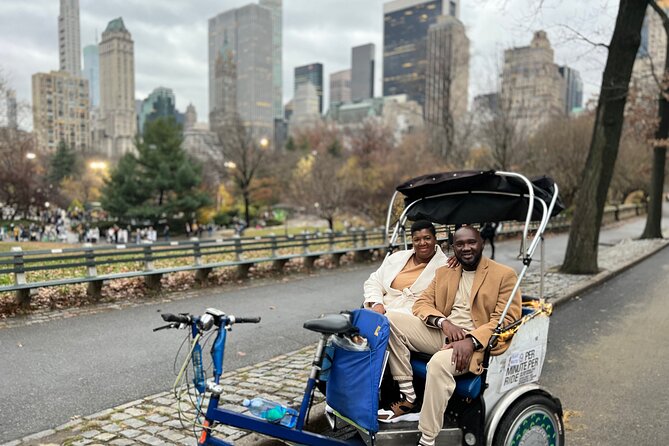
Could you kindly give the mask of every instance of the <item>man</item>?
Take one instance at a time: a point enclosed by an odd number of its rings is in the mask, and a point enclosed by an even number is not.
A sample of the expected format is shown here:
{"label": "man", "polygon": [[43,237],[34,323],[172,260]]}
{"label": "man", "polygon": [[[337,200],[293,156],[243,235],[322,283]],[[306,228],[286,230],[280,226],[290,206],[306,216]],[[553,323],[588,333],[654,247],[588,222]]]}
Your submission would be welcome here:
{"label": "man", "polygon": [[[428,364],[424,401],[419,417],[420,446],[433,446],[443,424],[443,415],[449,400],[455,388],[455,376],[471,371],[478,374],[482,372],[483,351],[490,339],[515,285],[516,275],[512,269],[482,256],[484,244],[479,232],[471,226],[463,226],[455,232],[453,240],[453,251],[461,266],[453,269],[442,267],[437,270],[434,279],[412,308],[413,316],[402,313],[388,313],[391,331],[389,343],[389,365],[392,376],[398,383],[401,394],[400,400],[391,404],[389,410],[379,409],[379,421],[386,422],[408,421],[417,418],[410,360],[410,350],[433,354]],[[505,325],[521,317],[521,299],[519,290],[514,297],[504,321]],[[495,355],[500,354],[509,346],[500,340],[491,353]]]}

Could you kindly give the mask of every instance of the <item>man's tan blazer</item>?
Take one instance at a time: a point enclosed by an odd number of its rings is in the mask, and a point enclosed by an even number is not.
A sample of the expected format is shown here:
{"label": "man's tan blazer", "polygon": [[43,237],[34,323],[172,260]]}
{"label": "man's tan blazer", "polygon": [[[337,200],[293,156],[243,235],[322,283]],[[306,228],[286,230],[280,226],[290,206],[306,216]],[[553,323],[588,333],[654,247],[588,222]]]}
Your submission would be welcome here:
{"label": "man's tan blazer", "polygon": [[[511,268],[491,260],[486,257],[482,257],[477,268],[470,296],[470,304],[473,324],[476,328],[469,333],[485,346],[489,341],[510,296],[517,279],[515,271]],[[414,315],[425,321],[429,316],[448,317],[454,304],[462,269],[461,266],[455,268],[442,267],[437,269],[434,280],[416,301],[412,309]],[[503,325],[507,325],[521,317],[521,294],[519,289],[506,315]],[[470,371],[477,373],[482,373],[483,351],[477,351],[472,358],[470,365]],[[504,352],[509,344],[500,340],[491,352],[492,355],[498,355]]]}

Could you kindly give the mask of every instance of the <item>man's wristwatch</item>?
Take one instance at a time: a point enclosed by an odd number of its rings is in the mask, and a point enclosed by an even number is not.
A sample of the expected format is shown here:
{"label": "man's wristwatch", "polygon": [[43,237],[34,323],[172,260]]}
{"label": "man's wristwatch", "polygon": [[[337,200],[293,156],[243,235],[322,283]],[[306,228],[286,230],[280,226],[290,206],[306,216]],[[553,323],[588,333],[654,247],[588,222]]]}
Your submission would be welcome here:
{"label": "man's wristwatch", "polygon": [[474,347],[474,351],[476,351],[481,348],[482,345],[479,342],[476,338],[470,335],[471,336],[469,336],[473,343]]}
{"label": "man's wristwatch", "polygon": [[443,317],[439,317],[441,318],[437,319],[436,324],[439,329],[442,329],[443,322],[447,319]]}

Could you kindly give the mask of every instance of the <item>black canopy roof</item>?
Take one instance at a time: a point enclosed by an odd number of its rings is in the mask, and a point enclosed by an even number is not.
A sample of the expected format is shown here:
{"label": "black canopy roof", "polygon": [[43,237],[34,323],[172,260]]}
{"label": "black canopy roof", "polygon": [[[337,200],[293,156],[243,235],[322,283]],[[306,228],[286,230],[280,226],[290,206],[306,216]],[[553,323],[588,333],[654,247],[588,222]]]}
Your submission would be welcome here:
{"label": "black canopy roof", "polygon": [[[446,224],[460,224],[515,220],[524,221],[527,215],[529,194],[527,184],[519,178],[498,175],[495,171],[455,171],[424,175],[407,181],[397,187],[397,191],[405,195],[405,207],[418,200],[406,214],[410,220],[426,219],[434,222]],[[555,189],[555,182],[549,177],[543,176],[531,180],[535,197],[543,200],[549,205]],[[541,219],[543,213],[541,205],[535,200],[532,220],[537,221]],[[552,216],[556,215],[564,209],[559,197],[552,212]]]}

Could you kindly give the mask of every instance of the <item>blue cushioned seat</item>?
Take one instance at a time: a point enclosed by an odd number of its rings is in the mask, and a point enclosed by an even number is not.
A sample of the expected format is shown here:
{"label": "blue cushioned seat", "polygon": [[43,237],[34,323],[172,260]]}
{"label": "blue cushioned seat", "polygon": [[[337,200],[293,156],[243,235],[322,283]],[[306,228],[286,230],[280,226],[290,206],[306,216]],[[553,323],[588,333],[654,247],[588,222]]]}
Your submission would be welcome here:
{"label": "blue cushioned seat", "polygon": [[[482,379],[480,375],[476,375],[472,373],[467,373],[467,374],[456,377],[456,387],[454,393],[463,398],[469,398],[473,399],[479,396],[482,388]],[[427,360],[424,358],[414,357],[413,354],[411,360],[411,365],[415,376],[424,379],[426,378],[427,370]],[[421,356],[429,356],[427,355],[421,354]]]}

